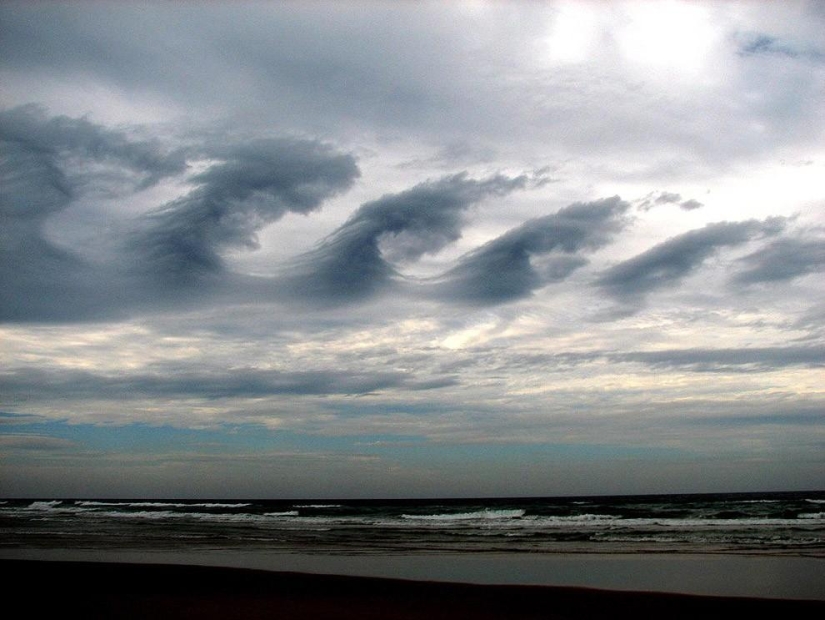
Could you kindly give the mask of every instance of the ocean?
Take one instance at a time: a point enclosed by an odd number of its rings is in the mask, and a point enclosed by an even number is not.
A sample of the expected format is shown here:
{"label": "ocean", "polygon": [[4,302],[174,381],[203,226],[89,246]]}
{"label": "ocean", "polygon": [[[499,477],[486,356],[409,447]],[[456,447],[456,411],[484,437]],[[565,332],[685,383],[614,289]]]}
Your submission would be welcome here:
{"label": "ocean", "polygon": [[251,547],[287,552],[341,554],[522,552],[527,553],[719,553],[786,554],[825,557],[825,492],[771,493],[543,498],[400,500],[121,500],[68,499],[8,500],[0,502],[0,548],[185,548],[232,549]]}
{"label": "ocean", "polygon": [[[275,569],[490,582],[549,583],[748,595],[789,596],[783,587],[802,588],[801,597],[825,599],[825,491],[805,492],[590,497],[402,500],[281,500],[11,499],[0,502],[0,558],[97,559],[202,563]],[[733,581],[731,573],[759,572],[758,580],[742,589],[719,589],[718,581]],[[694,559],[715,557],[715,569]],[[616,579],[628,572],[636,576],[626,584]],[[628,571],[627,559],[646,558]],[[675,570],[682,576],[678,578],[661,574]]]}

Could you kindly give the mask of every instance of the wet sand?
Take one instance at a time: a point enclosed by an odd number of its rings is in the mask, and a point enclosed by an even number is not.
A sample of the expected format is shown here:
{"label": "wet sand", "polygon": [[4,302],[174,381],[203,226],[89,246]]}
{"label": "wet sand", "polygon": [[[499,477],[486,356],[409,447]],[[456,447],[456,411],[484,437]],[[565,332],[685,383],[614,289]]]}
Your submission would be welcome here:
{"label": "wet sand", "polygon": [[641,619],[715,617],[745,614],[784,614],[788,617],[806,617],[801,614],[821,614],[825,609],[824,601],[720,597],[602,590],[567,587],[468,584],[282,572],[200,566],[90,562],[0,560],[5,586],[4,602],[7,608],[22,607],[23,613],[45,614],[75,612],[86,618],[211,618],[348,619],[483,619],[504,618],[589,619],[627,617]]}

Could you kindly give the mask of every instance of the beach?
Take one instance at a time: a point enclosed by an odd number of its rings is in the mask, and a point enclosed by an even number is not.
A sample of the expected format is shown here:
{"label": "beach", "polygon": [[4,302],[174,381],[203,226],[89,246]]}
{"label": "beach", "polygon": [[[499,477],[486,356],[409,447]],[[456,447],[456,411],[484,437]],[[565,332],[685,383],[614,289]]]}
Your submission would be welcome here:
{"label": "beach", "polygon": [[715,617],[753,613],[799,617],[825,611],[824,601],[703,596],[566,587],[456,583],[270,571],[209,566],[104,562],[72,562],[17,560],[0,560],[6,586],[6,607],[36,610],[39,616],[72,610],[88,618],[264,618],[317,619],[382,618],[386,619],[537,618],[556,619],[632,617],[639,619]]}
{"label": "beach", "polygon": [[[26,568],[35,583],[43,581],[36,571],[54,571],[49,583],[73,581],[81,593],[111,591],[110,601],[143,599],[163,588],[179,583],[178,595],[200,602],[205,594],[190,591],[211,570],[262,571],[273,584],[286,575],[304,574],[302,583],[316,595],[303,597],[301,605],[318,604],[331,586],[320,583],[331,575],[362,584],[429,582],[449,589],[454,584],[470,584],[480,592],[501,591],[500,587],[569,589],[578,592],[609,591],[632,597],[636,591],[719,598],[825,601],[824,492],[784,493],[620,497],[399,500],[111,500],[77,499],[6,500],[0,504],[0,561],[33,561],[36,569]],[[119,573],[130,563],[141,577],[112,580],[107,573],[92,576],[98,566],[116,566]],[[236,578],[210,578],[215,592],[221,583],[237,583]],[[360,608],[357,602],[337,602],[337,607]],[[88,568],[66,570],[67,561]],[[180,570],[172,580],[156,576]],[[176,566],[154,572],[146,566]],[[69,588],[67,600],[76,600]],[[379,604],[367,596],[370,607]]]}

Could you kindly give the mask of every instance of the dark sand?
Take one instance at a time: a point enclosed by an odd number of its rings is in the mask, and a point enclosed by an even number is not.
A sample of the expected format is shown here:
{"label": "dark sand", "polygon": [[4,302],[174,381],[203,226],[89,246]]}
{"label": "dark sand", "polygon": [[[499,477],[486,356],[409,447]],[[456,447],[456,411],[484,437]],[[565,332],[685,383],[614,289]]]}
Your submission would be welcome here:
{"label": "dark sand", "polygon": [[4,607],[41,618],[53,613],[75,613],[84,618],[202,618],[206,619],[259,618],[296,619],[440,619],[543,618],[547,619],[574,618],[694,619],[704,617],[735,617],[745,614],[767,614],[773,617],[820,617],[825,609],[825,602],[606,591],[580,588],[481,585],[408,581],[388,579],[319,575],[199,566],[0,560],[4,585]]}

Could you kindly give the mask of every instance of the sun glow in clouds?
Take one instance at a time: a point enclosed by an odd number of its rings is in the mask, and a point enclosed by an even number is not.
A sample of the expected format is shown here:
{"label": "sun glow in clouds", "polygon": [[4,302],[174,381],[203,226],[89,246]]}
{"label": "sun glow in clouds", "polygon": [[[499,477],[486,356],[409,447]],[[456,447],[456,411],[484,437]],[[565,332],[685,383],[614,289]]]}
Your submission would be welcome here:
{"label": "sun glow in clouds", "polygon": [[715,32],[708,19],[705,7],[698,5],[670,2],[646,2],[626,5],[627,25],[616,33],[616,41],[625,60],[648,71],[652,69],[675,70],[677,74],[670,77],[677,77],[679,73],[697,74],[704,66],[715,37]]}
{"label": "sun glow in clouds", "polygon": [[549,58],[552,62],[563,63],[576,63],[585,61],[589,58],[597,38],[597,23],[595,13],[587,4],[563,4],[554,18],[550,33],[545,41]]}

